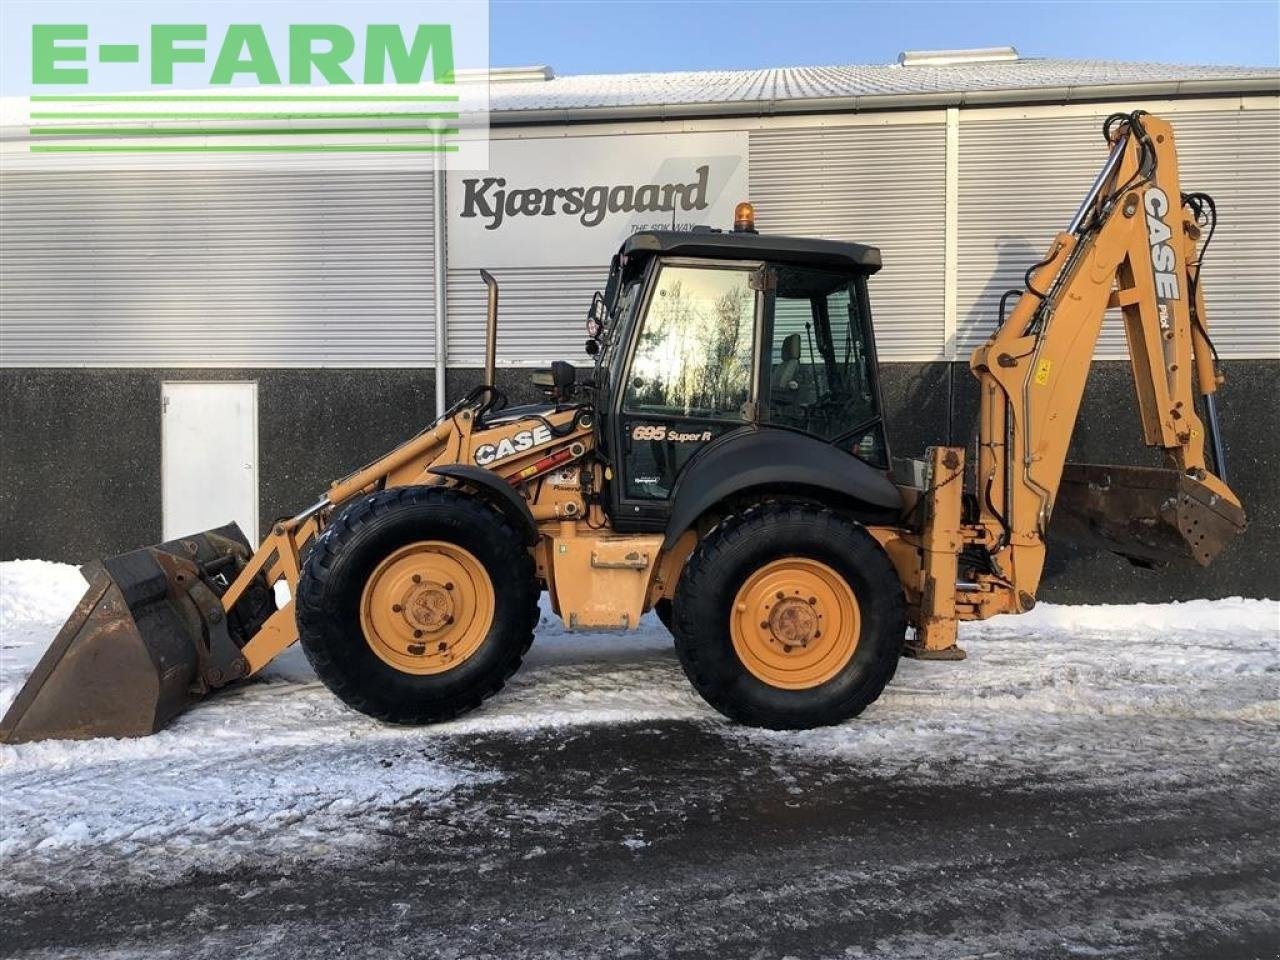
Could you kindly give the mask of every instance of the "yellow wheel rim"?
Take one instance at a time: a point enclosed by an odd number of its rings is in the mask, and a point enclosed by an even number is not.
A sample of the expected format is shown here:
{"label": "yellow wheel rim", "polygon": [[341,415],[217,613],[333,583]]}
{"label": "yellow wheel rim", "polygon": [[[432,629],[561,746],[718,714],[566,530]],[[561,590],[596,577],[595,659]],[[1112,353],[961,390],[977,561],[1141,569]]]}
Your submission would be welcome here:
{"label": "yellow wheel rim", "polygon": [[861,627],[859,605],[849,584],[828,565],[808,558],[790,557],[769,562],[750,576],[737,593],[729,622],[734,649],[741,662],[754,676],[773,687],[796,690],[816,687],[835,677],[849,663],[857,647]]}
{"label": "yellow wheel rim", "polygon": [[366,583],[361,600],[361,625],[367,644],[380,659],[402,672],[418,675],[438,674],[455,668],[477,652],[492,627],[495,606],[493,585],[482,564],[467,550],[443,541],[423,541],[400,548],[381,562]]}

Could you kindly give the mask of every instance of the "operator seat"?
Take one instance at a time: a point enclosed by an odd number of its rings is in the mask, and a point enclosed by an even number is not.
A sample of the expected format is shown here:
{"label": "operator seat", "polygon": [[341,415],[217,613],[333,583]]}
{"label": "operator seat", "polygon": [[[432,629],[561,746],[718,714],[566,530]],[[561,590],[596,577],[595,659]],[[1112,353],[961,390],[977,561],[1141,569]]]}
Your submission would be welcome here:
{"label": "operator seat", "polygon": [[802,426],[799,402],[799,377],[801,346],[801,337],[797,332],[784,337],[781,345],[779,362],[775,364],[771,373],[769,403],[771,421],[794,426]]}
{"label": "operator seat", "polygon": [[795,393],[799,387],[797,379],[800,364],[801,348],[801,337],[797,332],[785,337],[782,343],[780,361],[773,369],[771,380],[771,391],[775,396],[782,393],[781,399],[788,399],[787,395]]}

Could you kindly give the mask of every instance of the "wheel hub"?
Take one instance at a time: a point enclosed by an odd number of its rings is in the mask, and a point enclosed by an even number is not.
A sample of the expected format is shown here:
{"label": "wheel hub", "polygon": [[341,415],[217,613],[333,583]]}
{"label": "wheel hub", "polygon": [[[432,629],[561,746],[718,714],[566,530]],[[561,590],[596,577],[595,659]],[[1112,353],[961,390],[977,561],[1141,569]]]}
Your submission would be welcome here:
{"label": "wheel hub", "polygon": [[806,646],[819,632],[819,615],[815,613],[812,605],[798,597],[786,597],[775,604],[769,614],[768,627],[771,639],[775,644],[791,648]]}
{"label": "wheel hub", "polygon": [[426,541],[402,547],[381,562],[367,581],[361,601],[361,623],[366,643],[379,658],[402,672],[420,675],[439,673],[452,669],[471,657],[483,643],[493,623],[495,604],[493,585],[483,565],[472,554],[457,545],[441,541]]}
{"label": "wheel hub", "polygon": [[451,583],[448,590],[443,584],[431,582],[416,585],[410,590],[402,605],[405,618],[411,627],[433,633],[454,622]]}
{"label": "wheel hub", "polygon": [[861,628],[859,606],[850,586],[834,569],[816,560],[800,557],[789,557],[767,563],[746,579],[737,594],[730,620],[731,639],[739,659],[752,674],[769,685],[785,689],[808,689],[825,683],[841,671],[853,657]]}

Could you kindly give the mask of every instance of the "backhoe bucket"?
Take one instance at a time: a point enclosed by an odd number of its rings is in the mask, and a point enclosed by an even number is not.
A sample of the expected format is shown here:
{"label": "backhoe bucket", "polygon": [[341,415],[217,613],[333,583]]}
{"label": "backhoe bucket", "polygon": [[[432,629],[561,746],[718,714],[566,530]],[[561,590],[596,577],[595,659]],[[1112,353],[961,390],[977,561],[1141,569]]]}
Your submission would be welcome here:
{"label": "backhoe bucket", "polygon": [[[90,586],[0,723],[0,741],[11,743],[39,740],[145,736],[155,732],[211,690],[243,675],[247,669],[236,642],[256,626],[226,615],[219,598],[250,557],[250,547],[237,525],[231,525],[87,564],[80,569]],[[264,615],[271,595],[264,581],[236,605]]]}
{"label": "backhoe bucket", "polygon": [[1050,528],[1057,535],[1118,554],[1142,566],[1190,562],[1206,567],[1231,539],[1245,530],[1246,520],[1242,508],[1211,492],[1202,482],[1176,469],[1076,464],[1066,464]]}

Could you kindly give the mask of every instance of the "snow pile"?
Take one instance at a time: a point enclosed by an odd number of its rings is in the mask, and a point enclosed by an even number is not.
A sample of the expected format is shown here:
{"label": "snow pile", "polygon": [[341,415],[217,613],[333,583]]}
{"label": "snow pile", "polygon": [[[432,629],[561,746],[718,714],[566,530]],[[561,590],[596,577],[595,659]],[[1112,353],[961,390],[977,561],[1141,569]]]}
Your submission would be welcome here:
{"label": "snow pile", "polygon": [[1195,600],[1156,604],[1138,603],[1122,605],[1066,605],[1040,604],[1027,614],[999,616],[983,622],[962,624],[960,629],[969,637],[997,637],[1045,630],[1054,632],[1113,631],[1129,628],[1141,632],[1185,634],[1205,633],[1228,633],[1272,640],[1280,639],[1280,602],[1234,597],[1217,600]]}
{"label": "snow pile", "polygon": [[61,623],[88,586],[76,566],[39,560],[23,560],[0,563],[0,630],[27,623]]}
{"label": "snow pile", "polygon": [[[633,634],[568,635],[545,608],[537,639],[524,667],[485,708],[450,724],[418,729],[383,726],[346,708],[318,682],[298,648],[288,651],[255,680],[212,696],[156,736],[141,739],[0,746],[0,855],[5,861],[0,890],[85,885],[109,866],[112,880],[227,866],[255,857],[324,857],[369,849],[389,819],[406,810],[449,803],[456,787],[494,774],[459,758],[458,734],[518,732],[573,725],[671,719],[701,721],[776,754],[779,766],[808,756],[837,759],[873,774],[947,780],[1043,775],[1120,783],[1127,789],[1174,782],[1190,791],[1208,780],[1270,763],[1280,704],[1280,603],[1238,599],[1149,606],[1037,608],[1032,614],[961,626],[969,660],[956,664],[903,661],[889,690],[858,721],[825,730],[778,734],[730,726],[701,702],[682,675],[666,630],[650,615]],[[0,564],[0,683],[6,706],[83,591],[83,583],[72,567],[29,561]]]}
{"label": "snow pile", "polygon": [[38,560],[25,560],[0,563],[0,714],[7,710],[42,653],[85,591],[87,584],[75,566]]}

